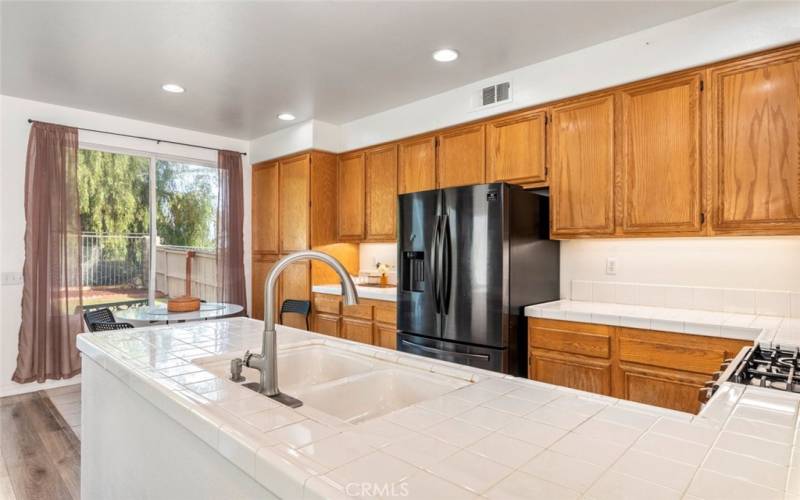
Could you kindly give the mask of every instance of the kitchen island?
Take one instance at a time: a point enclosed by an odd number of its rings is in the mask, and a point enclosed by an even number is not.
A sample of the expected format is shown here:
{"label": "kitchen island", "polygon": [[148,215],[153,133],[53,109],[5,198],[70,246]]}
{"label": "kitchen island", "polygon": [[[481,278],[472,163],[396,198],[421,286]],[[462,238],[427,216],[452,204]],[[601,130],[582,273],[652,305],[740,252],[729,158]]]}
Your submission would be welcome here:
{"label": "kitchen island", "polygon": [[[795,441],[798,400],[796,395],[725,383],[697,416],[498,374],[279,326],[279,382],[284,391],[304,401],[304,406],[292,410],[227,379],[228,361],[260,346],[262,322],[243,318],[85,334],[77,340],[84,359],[83,385],[82,498],[89,500],[111,498],[344,498],[348,497],[463,498],[666,498],[796,498],[800,492]],[[244,376],[251,381],[256,375],[246,369]]]}

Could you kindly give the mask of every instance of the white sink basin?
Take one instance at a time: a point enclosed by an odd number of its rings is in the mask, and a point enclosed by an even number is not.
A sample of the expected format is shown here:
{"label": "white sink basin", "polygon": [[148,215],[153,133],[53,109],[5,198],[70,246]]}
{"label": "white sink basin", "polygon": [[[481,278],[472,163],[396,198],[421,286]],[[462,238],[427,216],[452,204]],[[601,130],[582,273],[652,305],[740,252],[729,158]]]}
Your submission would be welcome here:
{"label": "white sink basin", "polygon": [[[278,380],[280,388],[287,393],[300,387],[307,387],[337,379],[372,370],[374,366],[370,360],[335,349],[318,345],[313,345],[283,351],[278,353]],[[230,378],[230,358],[222,356],[196,360],[196,364],[222,378]],[[257,370],[245,367],[242,373],[247,382],[259,382],[260,375]]]}
{"label": "white sink basin", "polygon": [[465,386],[469,382],[427,372],[420,373],[412,369],[400,369],[388,368],[360,374],[299,390],[292,394],[306,405],[350,423],[356,424],[443,394]]}
{"label": "white sink basin", "polygon": [[[434,398],[469,384],[464,380],[423,371],[363,356],[332,347],[321,345],[312,345],[278,351],[278,383],[281,391],[302,401],[304,405],[315,409],[349,423],[357,424],[428,399]],[[230,378],[230,356],[216,356],[194,360],[196,364],[222,378]],[[242,374],[246,380],[240,383],[259,382],[259,371],[244,367]]]}

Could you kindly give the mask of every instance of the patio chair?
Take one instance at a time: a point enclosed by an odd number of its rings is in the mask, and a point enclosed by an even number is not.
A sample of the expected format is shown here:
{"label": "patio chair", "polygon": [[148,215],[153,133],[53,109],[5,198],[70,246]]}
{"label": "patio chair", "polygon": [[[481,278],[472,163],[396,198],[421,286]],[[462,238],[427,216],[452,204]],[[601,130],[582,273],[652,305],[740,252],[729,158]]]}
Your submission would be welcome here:
{"label": "patio chair", "polygon": [[311,305],[310,301],[287,299],[282,304],[280,312],[280,320],[283,324],[283,317],[284,313],[299,314],[305,316],[306,330],[310,330],[309,323],[309,317],[311,309]]}
{"label": "patio chair", "polygon": [[96,310],[84,312],[84,320],[86,324],[91,332],[123,329],[135,327],[130,323],[116,322],[112,312],[109,308],[102,308]]}

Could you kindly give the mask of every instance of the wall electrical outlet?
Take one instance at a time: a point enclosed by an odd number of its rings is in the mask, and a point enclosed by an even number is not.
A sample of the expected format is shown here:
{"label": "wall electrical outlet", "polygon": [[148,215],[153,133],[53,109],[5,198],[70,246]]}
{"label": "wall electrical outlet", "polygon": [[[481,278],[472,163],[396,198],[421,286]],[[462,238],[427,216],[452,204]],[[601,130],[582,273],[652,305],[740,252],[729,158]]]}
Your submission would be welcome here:
{"label": "wall electrical outlet", "polygon": [[617,266],[618,268],[617,258],[613,257],[608,257],[606,261],[606,267],[605,271],[607,275],[616,275],[617,273]]}
{"label": "wall electrical outlet", "polygon": [[23,281],[23,274],[20,272],[2,272],[0,275],[0,286],[15,286],[22,285]]}

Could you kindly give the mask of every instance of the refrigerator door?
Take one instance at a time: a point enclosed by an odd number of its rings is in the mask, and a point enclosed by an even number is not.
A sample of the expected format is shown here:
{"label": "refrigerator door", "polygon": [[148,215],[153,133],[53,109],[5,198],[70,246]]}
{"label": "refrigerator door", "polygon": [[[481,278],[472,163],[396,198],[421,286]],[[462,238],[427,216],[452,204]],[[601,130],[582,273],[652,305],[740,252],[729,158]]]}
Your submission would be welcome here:
{"label": "refrigerator door", "polygon": [[440,191],[436,190],[399,195],[398,257],[399,277],[397,301],[397,326],[398,330],[426,336],[440,336],[441,303],[437,290],[441,283],[437,278],[438,273],[436,256],[439,250],[439,241],[441,240]]}
{"label": "refrigerator door", "polygon": [[505,218],[507,199],[505,186],[498,183],[446,189],[442,191],[442,216],[443,236],[440,244],[441,254],[439,267],[442,281],[441,292],[443,317],[441,338],[452,341],[501,348],[507,347],[509,342],[507,329],[508,296],[507,222]]}
{"label": "refrigerator door", "polygon": [[484,369],[507,373],[509,358],[507,349],[500,349],[482,346],[475,346],[416,336],[398,332],[398,347],[399,351]]}

